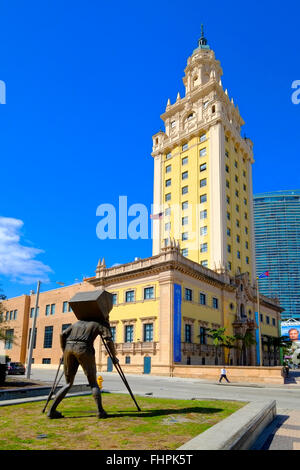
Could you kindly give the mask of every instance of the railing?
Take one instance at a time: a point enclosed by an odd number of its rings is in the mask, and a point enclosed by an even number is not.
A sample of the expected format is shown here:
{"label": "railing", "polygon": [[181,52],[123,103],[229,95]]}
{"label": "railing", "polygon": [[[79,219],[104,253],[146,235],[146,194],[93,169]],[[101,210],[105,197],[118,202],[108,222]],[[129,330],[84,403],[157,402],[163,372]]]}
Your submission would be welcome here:
{"label": "railing", "polygon": [[183,343],[182,344],[182,352],[185,353],[199,354],[200,344],[197,344],[185,342]]}
{"label": "railing", "polygon": [[[124,343],[115,343],[116,354],[139,354],[150,353],[155,354],[159,348],[159,344],[156,342],[128,342]],[[182,353],[187,354],[193,354],[200,355],[206,353],[214,353],[215,349],[213,345],[193,343],[182,342],[181,347]],[[102,344],[102,352],[107,353],[105,348]]]}
{"label": "railing", "polygon": [[244,315],[240,316],[236,315],[234,323],[240,323],[244,324],[248,323],[248,325],[250,328],[255,326],[254,320],[246,315]]}
{"label": "railing", "polygon": [[[155,354],[158,349],[158,343],[156,342],[127,342],[123,343],[115,343],[115,347],[117,354],[135,354],[150,353]],[[102,351],[106,353],[105,347],[102,347]]]}
{"label": "railing", "polygon": [[212,345],[205,344],[187,343],[185,342],[180,344],[182,344],[182,353],[186,353],[200,355],[206,353],[210,353],[215,351],[215,347]]}

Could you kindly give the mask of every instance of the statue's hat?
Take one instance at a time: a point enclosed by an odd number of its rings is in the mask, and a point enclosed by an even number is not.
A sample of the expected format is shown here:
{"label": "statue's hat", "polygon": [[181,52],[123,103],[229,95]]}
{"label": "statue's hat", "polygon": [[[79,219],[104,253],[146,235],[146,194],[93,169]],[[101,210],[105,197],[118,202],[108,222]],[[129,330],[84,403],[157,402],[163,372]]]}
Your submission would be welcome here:
{"label": "statue's hat", "polygon": [[98,289],[96,290],[83,292],[79,292],[73,297],[69,300],[69,304],[78,320],[91,321],[96,321],[102,323],[107,323],[109,313],[113,307],[113,295],[110,293],[102,289]]}

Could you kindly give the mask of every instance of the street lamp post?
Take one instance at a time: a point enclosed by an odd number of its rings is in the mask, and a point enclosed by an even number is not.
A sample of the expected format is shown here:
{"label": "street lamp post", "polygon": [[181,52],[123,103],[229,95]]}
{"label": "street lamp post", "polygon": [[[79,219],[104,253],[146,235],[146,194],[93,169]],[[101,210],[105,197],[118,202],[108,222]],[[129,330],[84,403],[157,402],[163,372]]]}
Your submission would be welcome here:
{"label": "street lamp post", "polygon": [[36,301],[34,314],[33,319],[32,328],[30,337],[30,341],[28,355],[27,365],[26,378],[30,379],[31,368],[32,360],[32,355],[34,342],[35,334],[35,329],[37,316],[37,312],[39,299],[39,294],[41,281],[38,281],[37,286]]}

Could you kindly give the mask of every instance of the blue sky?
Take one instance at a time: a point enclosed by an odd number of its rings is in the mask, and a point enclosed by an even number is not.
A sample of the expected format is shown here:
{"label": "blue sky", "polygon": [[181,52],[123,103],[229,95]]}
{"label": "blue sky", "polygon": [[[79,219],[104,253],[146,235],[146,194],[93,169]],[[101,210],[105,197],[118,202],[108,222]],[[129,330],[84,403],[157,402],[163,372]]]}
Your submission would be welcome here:
{"label": "blue sky", "polygon": [[0,105],[0,151],[1,173],[0,236],[0,284],[8,297],[30,292],[39,278],[43,280],[42,291],[57,287],[56,280],[69,284],[82,277],[93,275],[99,258],[105,257],[107,266],[151,255],[152,240],[99,240],[96,235],[97,218],[96,209],[102,203],[118,204],[119,194],[128,196],[128,204],[143,203],[151,210],[153,181],[152,137],[163,125],[160,116],[164,111],[168,98],[174,103],[178,91],[184,96],[183,77],[187,59],[197,45],[202,22],[208,42],[223,67],[223,85],[237,104],[246,123],[242,131],[254,141],[253,193],[272,190],[299,189],[299,136],[300,106],[292,103],[292,82],[300,79],[299,40],[299,5],[272,1],[242,3],[237,1],[220,2],[178,1],[118,1],[38,0],[26,2],[18,0],[12,2],[0,1],[1,13],[0,42],[1,48],[0,79],[6,84],[6,105]]}

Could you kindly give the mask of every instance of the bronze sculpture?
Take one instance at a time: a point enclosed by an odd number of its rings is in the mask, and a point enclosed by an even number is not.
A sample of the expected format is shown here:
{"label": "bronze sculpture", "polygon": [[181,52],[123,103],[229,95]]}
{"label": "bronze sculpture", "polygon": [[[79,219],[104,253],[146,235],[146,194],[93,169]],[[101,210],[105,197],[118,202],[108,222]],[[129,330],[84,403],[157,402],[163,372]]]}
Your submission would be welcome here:
{"label": "bronze sculpture", "polygon": [[104,290],[97,290],[90,292],[84,292],[76,294],[69,302],[74,313],[79,320],[64,331],[60,336],[60,341],[63,352],[63,361],[66,384],[58,393],[55,397],[54,401],[47,415],[51,420],[64,417],[56,408],[73,385],[74,379],[79,365],[81,365],[87,377],[89,385],[91,388],[93,397],[97,405],[99,418],[106,418],[107,414],[102,406],[101,393],[96,380],[96,372],[95,351],[93,345],[95,339],[99,334],[103,341],[107,350],[115,365],[119,362],[117,358],[109,324],[109,313],[113,306],[111,294]]}

